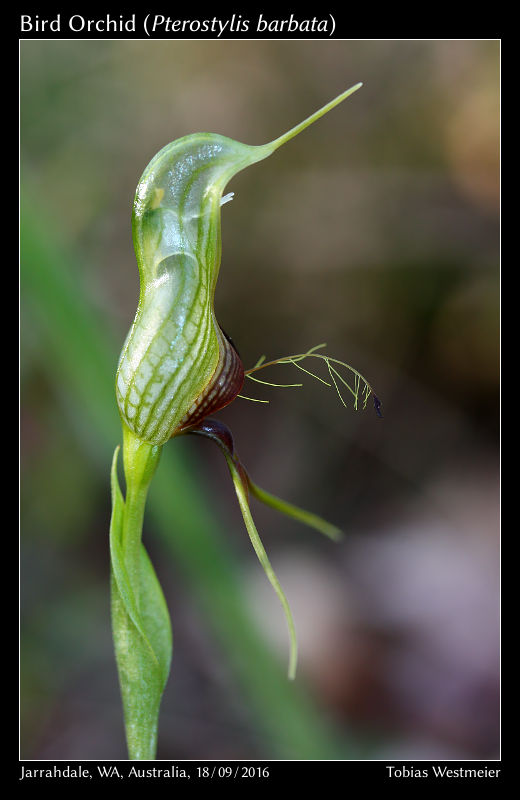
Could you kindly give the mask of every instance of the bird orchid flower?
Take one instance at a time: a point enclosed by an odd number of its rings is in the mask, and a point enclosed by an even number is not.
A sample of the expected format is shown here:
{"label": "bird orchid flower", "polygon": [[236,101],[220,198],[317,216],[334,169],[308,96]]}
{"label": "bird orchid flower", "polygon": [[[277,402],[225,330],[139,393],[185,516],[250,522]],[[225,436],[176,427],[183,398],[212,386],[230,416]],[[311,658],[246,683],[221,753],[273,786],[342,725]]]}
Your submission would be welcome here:
{"label": "bird orchid flower", "polygon": [[[188,434],[202,435],[217,443],[226,459],[248,533],[256,553],[281,602],[288,624],[290,641],[289,678],[294,678],[297,660],[296,634],[290,608],[261,542],[250,511],[250,496],[336,539],[341,534],[335,526],[261,489],[251,480],[237,454],[230,430],[221,422],[209,417],[239,396],[246,378],[268,384],[253,373],[275,364],[288,363],[336,389],[344,404],[340,386],[352,392],[354,408],[365,407],[373,388],[351,366],[318,352],[323,344],[302,353],[267,362],[262,357],[253,368],[246,370],[234,345],[215,320],[214,297],[221,256],[220,209],[233,195],[222,195],[230,179],[241,170],[265,158],[360,88],[358,83],[280,137],[263,146],[249,146],[220,135],[205,133],[187,135],[165,146],[150,162],[139,181],[134,202],[132,231],[140,278],[140,296],[136,315],[123,347],[116,375],[116,395],[123,428],[123,460],[126,490],[124,498],[117,477],[118,446],[114,454],[111,473],[112,513],[110,532],[112,623],[116,656],[123,702],[129,758],[146,760],[155,756],[159,707],[170,667],[172,639],[169,615],[156,574],[141,540],[147,492],[160,459],[161,450],[171,438]],[[321,359],[327,366],[330,384],[301,365],[302,360]],[[342,367],[353,375],[353,385],[343,376]],[[380,404],[374,394],[374,405],[379,414]]]}

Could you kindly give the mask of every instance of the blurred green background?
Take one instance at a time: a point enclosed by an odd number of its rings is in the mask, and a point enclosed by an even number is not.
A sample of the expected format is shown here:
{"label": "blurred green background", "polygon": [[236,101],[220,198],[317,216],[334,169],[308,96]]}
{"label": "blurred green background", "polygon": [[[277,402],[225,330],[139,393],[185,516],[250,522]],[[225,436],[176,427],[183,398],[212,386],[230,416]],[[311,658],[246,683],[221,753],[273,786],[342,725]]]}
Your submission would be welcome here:
{"label": "blurred green background", "polygon": [[[136,184],[149,159],[165,144],[192,131],[212,131],[255,145],[273,139],[354,83],[364,81],[364,88],[274,155],[232,179],[233,202],[223,207],[223,258],[216,299],[217,318],[237,345],[246,366],[328,342],[327,353],[351,363],[371,382],[382,402],[384,418],[343,408],[334,392],[305,376],[303,389],[272,389],[248,382],[243,393],[271,401],[267,406],[238,399],[219,416],[231,426],[242,459],[258,485],[328,518],[347,533],[339,546],[255,503],[252,513],[293,610],[301,649],[296,684],[286,681],[287,639],[283,613],[247,539],[224,460],[212,443],[191,436],[167,446],[153,487],[143,534],[168,600],[174,632],[174,664],[162,706],[158,758],[490,758],[498,756],[499,651],[498,626],[499,43],[495,41],[21,41],[21,357],[22,605],[21,758],[126,758],[120,703],[110,632],[108,580],[109,465],[121,431],[112,387],[117,358],[137,305],[138,279],[129,223]],[[297,382],[303,373],[279,367],[262,376],[267,380]]]}

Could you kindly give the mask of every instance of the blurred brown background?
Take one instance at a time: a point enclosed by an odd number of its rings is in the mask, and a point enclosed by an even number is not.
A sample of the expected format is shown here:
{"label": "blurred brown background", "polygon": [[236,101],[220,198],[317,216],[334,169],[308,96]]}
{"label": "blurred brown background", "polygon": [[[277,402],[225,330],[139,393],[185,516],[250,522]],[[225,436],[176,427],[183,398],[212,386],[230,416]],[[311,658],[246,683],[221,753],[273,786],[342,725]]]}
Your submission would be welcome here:
{"label": "blurred brown background", "polygon": [[[248,382],[244,394],[270,400],[269,406],[237,400],[219,416],[231,426],[239,452],[253,479],[270,491],[325,516],[347,533],[338,546],[256,504],[253,509],[260,533],[294,612],[301,650],[298,684],[338,738],[364,742],[366,758],[489,758],[498,757],[499,649],[498,445],[499,207],[499,42],[490,41],[171,41],[21,41],[21,133],[22,191],[69,254],[81,302],[104,323],[113,366],[137,306],[138,276],[131,240],[130,215],[136,184],[149,159],[166,143],[191,132],[211,130],[254,145],[274,139],[356,81],[364,88],[268,159],[238,175],[228,186],[236,195],[222,210],[223,257],[216,299],[217,318],[236,343],[246,366],[327,342],[327,353],[351,363],[371,382],[381,400],[384,417],[343,408],[334,392],[305,376],[303,389],[272,389]],[[118,440],[107,441],[79,421],[74,392],[46,360],[45,325],[53,326],[52,303],[42,327],[38,293],[22,294],[22,758],[125,758],[118,688],[111,647],[108,604],[109,456]],[[159,758],[277,758],[279,752],[262,730],[194,596],[191,582],[154,542],[153,524],[145,532],[169,602],[175,639],[172,673],[162,705]],[[236,555],[247,608],[285,670],[287,646],[284,616],[247,540],[223,458],[211,444],[193,437],[175,443],[203,491],[204,502]],[[299,382],[303,373],[278,367],[260,377],[275,381]]]}

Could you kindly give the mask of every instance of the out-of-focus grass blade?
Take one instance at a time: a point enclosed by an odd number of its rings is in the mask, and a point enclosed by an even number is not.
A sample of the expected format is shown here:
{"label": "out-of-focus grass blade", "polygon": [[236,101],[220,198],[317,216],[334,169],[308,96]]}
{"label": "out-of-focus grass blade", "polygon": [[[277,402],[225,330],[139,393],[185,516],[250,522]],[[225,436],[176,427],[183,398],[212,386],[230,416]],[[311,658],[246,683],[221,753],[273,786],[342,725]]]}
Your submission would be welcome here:
{"label": "out-of-focus grass blade", "polygon": [[[266,757],[304,759],[346,759],[363,757],[324,721],[303,687],[287,681],[284,666],[273,657],[247,612],[234,557],[203,493],[204,488],[183,457],[182,464],[174,444],[165,447],[160,466],[151,485],[149,512],[154,520],[164,548],[189,578],[219,641],[225,649],[241,690],[247,694],[249,705],[255,709],[258,722],[266,737]],[[21,281],[22,301],[43,342],[44,368],[69,407],[73,404],[78,435],[92,444],[87,456],[95,460],[96,467],[105,464],[108,490],[111,452],[121,437],[114,393],[114,378],[119,346],[111,340],[106,324],[90,302],[77,258],[67,253],[51,224],[42,221],[41,206],[24,196],[21,215]],[[107,518],[107,562],[109,520]]]}

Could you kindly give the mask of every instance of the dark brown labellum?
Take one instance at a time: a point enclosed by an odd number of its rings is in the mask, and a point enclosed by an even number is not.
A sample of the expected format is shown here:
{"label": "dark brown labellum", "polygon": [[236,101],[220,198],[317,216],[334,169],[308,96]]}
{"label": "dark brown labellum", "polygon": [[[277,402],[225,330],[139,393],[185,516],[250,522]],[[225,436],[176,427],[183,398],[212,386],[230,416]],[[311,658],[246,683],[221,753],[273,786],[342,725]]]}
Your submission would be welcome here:
{"label": "dark brown labellum", "polygon": [[209,415],[223,408],[233,401],[243,387],[245,376],[243,364],[234,346],[229,338],[219,327],[218,331],[219,343],[219,359],[216,370],[208,384],[182,420],[179,427],[175,432],[175,435],[198,423]]}
{"label": "dark brown labellum", "polygon": [[250,485],[249,477],[235,450],[233,437],[230,430],[221,420],[205,418],[189,428],[181,431],[181,433],[202,435],[212,440],[218,445],[225,455],[231,458],[240,476],[245,492],[249,497]]}

